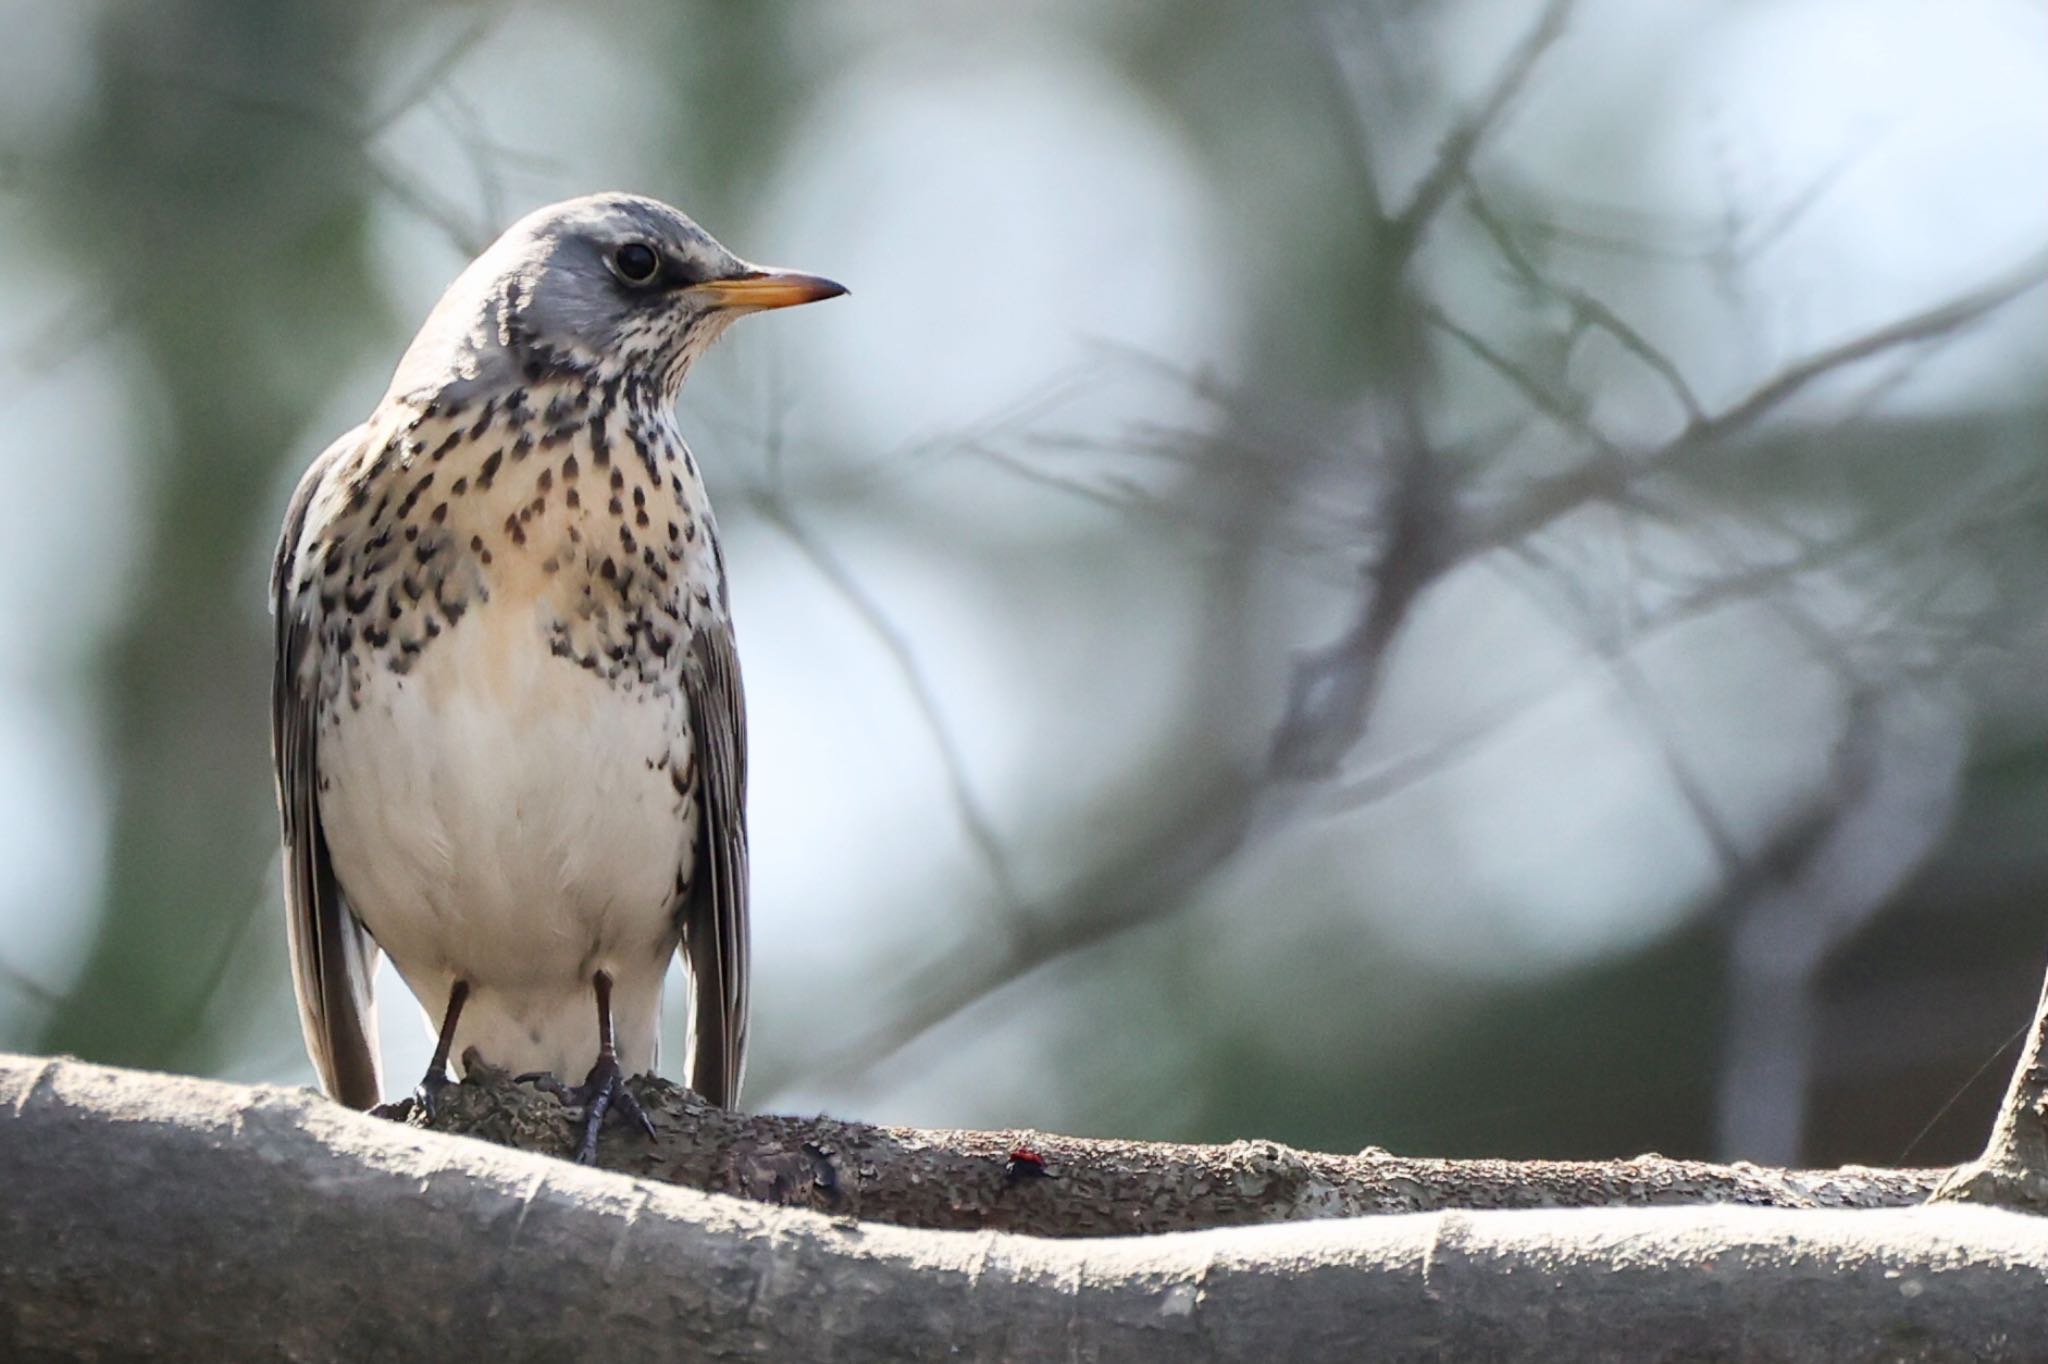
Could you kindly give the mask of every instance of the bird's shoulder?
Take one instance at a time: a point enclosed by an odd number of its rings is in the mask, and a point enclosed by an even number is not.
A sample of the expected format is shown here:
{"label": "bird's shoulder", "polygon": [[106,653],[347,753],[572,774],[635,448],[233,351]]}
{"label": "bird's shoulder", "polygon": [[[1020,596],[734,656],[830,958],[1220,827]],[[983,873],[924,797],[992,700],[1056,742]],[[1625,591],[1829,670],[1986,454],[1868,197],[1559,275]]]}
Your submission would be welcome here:
{"label": "bird's shoulder", "polygon": [[[330,486],[338,468],[356,460],[371,426],[365,421],[333,440],[304,470],[288,500],[280,537],[273,556],[270,586],[273,610],[282,610],[295,594],[294,579],[296,568],[304,556],[308,526],[324,518],[326,503],[322,493]],[[315,517],[316,505],[324,515]]]}

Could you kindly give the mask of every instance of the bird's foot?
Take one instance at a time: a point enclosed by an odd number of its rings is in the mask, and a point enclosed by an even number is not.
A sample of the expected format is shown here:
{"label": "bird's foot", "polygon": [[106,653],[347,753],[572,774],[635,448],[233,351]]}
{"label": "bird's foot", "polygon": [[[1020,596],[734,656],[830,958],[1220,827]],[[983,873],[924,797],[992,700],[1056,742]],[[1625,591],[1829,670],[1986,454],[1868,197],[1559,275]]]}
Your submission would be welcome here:
{"label": "bird's foot", "polygon": [[643,1107],[626,1086],[626,1078],[616,1059],[608,1056],[600,1058],[580,1087],[570,1087],[552,1074],[543,1072],[524,1074],[515,1078],[552,1094],[566,1106],[583,1108],[582,1133],[574,1159],[580,1164],[595,1165],[599,1133],[607,1114],[615,1108],[642,1128],[650,1139],[655,1135],[653,1123]]}
{"label": "bird's foot", "polygon": [[403,1123],[409,1122],[415,1113],[421,1114],[430,1125],[438,1114],[441,1096],[456,1083],[443,1072],[430,1072],[422,1078],[412,1095],[398,1101],[378,1105],[369,1110],[371,1116],[382,1117]]}
{"label": "bird's foot", "polygon": [[423,1077],[413,1094],[413,1102],[430,1124],[438,1117],[442,1096],[457,1083],[444,1072],[432,1072]]}

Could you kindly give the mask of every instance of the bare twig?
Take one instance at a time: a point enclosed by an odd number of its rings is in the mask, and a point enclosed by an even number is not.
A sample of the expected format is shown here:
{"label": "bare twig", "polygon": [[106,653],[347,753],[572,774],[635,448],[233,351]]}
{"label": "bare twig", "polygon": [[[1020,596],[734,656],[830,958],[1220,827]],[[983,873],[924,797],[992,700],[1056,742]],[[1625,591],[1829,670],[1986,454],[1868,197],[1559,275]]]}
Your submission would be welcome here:
{"label": "bare twig", "polygon": [[1513,230],[1483,197],[1476,182],[1468,179],[1466,187],[1468,209],[1521,281],[1533,291],[1565,302],[1576,318],[1605,332],[1628,352],[1659,377],[1691,422],[1703,420],[1706,412],[1676,363],[1607,305],[1582,288],[1562,282],[1539,268],[1517,241]]}
{"label": "bare twig", "polygon": [[1588,505],[1628,499],[1636,482],[1646,474],[1673,471],[1680,456],[1746,430],[1812,383],[1857,363],[1895,350],[1949,339],[2048,281],[2048,253],[2042,254],[1973,293],[1872,331],[1799,360],[1759,385],[1750,395],[1721,412],[1691,423],[1674,439],[1648,455],[1626,458],[1570,404],[1554,395],[1525,370],[1431,303],[1419,304],[1425,315],[1519,389],[1540,412],[1593,446],[1600,454],[1574,470],[1532,483],[1521,495],[1491,514],[1460,526],[1456,559],[1506,545]]}
{"label": "bare twig", "polygon": [[[1720,864],[1723,876],[1731,883],[1745,878],[1745,853],[1662,715],[1662,702],[1633,655],[1634,640],[1587,639],[1603,660],[1609,672],[1655,746],[1666,773]],[[1512,552],[1534,566],[1541,565],[1541,550],[1525,542]],[[1566,622],[1577,629],[1579,622]]]}
{"label": "bare twig", "polygon": [[0,988],[5,988],[43,1009],[54,1009],[64,1002],[63,996],[5,961],[0,961]]}
{"label": "bare twig", "polygon": [[1297,658],[1283,715],[1277,724],[1268,759],[1268,773],[1289,780],[1320,779],[1331,774],[1357,741],[1382,678],[1386,651],[1417,597],[1442,569],[1445,510],[1440,474],[1430,451],[1415,443],[1401,457],[1388,504],[1381,548],[1361,573],[1360,604],[1349,629],[1329,647]]}
{"label": "bare twig", "polygon": [[455,68],[468,58],[497,28],[509,10],[505,7],[485,7],[390,99],[381,111],[370,112],[360,120],[358,128],[366,142],[444,89]]}
{"label": "bare twig", "polygon": [[1203,782],[1187,787],[1155,836],[1135,840],[1000,943],[973,942],[923,967],[896,994],[913,1002],[816,1066],[816,1073],[842,1083],[878,1066],[915,1040],[969,1007],[1043,967],[1177,912],[1206,880],[1258,833],[1282,827],[1305,805],[1314,780],[1326,775],[1356,743],[1384,669],[1389,644],[1420,594],[1438,570],[1440,490],[1426,450],[1417,444],[1403,458],[1379,552],[1359,575],[1359,605],[1351,624],[1332,646],[1301,658],[1265,764],[1258,770],[1225,769]]}
{"label": "bare twig", "polygon": [[1947,338],[2008,305],[2048,281],[2048,252],[2044,252],[1970,293],[1810,355],[1784,369],[1719,414],[1692,422],[1674,444],[1695,445],[1728,438],[1761,420],[1817,380],[1868,359],[1899,349]]}
{"label": "bare twig", "polygon": [[841,559],[806,526],[783,496],[769,489],[755,489],[749,501],[761,518],[781,532],[840,598],[887,655],[918,714],[942,766],[956,817],[979,857],[1011,919],[1023,902],[1003,845],[967,771],[965,759],[907,637]]}
{"label": "bare twig", "polygon": [[1515,387],[1533,408],[1566,430],[1585,439],[1603,456],[1618,457],[1621,452],[1610,439],[1587,419],[1577,405],[1550,391],[1523,367],[1516,364],[1476,333],[1457,321],[1435,303],[1424,301],[1417,304],[1418,311],[1425,320],[1455,340],[1469,352]]}
{"label": "bare twig", "polygon": [[1541,61],[1563,33],[1575,0],[1549,0],[1537,21],[1506,60],[1483,101],[1450,131],[1429,171],[1413,193],[1408,203],[1393,216],[1391,237],[1404,253],[1413,250],[1437,212],[1469,173],[1474,158],[1484,140],[1508,106],[1523,89]]}

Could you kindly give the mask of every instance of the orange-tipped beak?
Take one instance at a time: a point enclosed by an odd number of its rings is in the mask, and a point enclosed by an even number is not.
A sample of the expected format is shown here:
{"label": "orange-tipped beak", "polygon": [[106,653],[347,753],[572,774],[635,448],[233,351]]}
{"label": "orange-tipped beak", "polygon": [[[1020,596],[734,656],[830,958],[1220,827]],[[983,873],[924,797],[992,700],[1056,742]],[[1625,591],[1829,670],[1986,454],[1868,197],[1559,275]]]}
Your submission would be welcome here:
{"label": "orange-tipped beak", "polygon": [[771,269],[757,269],[739,278],[708,281],[695,286],[693,291],[708,296],[717,307],[756,310],[773,309],[819,301],[846,294],[849,290],[832,280],[799,272]]}

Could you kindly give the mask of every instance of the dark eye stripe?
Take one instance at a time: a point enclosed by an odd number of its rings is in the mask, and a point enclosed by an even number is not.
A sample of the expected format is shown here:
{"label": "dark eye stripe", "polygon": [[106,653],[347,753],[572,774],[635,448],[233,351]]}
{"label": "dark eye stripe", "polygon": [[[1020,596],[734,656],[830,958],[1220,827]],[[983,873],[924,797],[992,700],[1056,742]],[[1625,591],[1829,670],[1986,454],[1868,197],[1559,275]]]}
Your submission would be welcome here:
{"label": "dark eye stripe", "polygon": [[666,254],[661,261],[661,282],[664,287],[673,289],[684,288],[702,282],[705,277],[698,267],[680,258]]}

